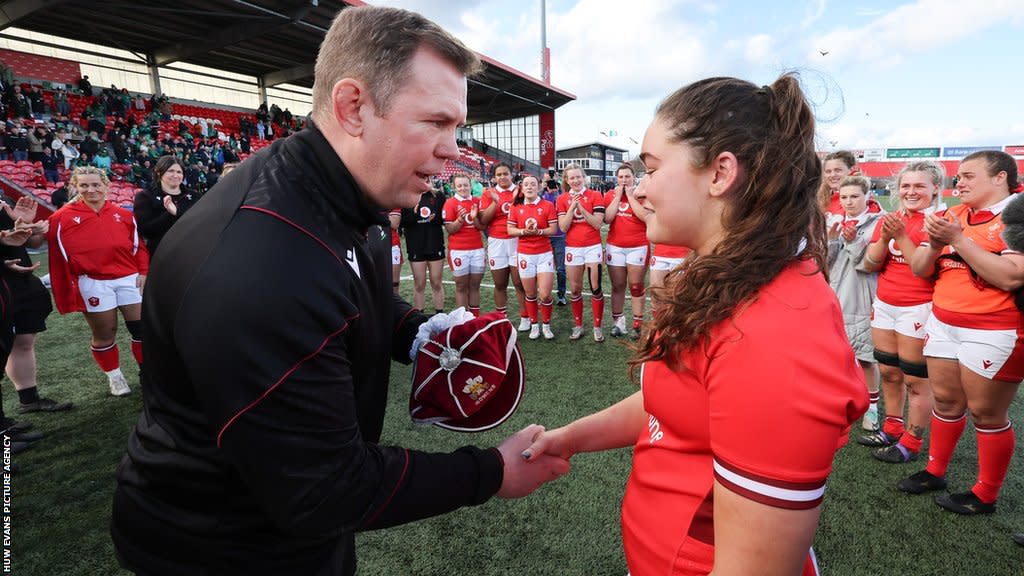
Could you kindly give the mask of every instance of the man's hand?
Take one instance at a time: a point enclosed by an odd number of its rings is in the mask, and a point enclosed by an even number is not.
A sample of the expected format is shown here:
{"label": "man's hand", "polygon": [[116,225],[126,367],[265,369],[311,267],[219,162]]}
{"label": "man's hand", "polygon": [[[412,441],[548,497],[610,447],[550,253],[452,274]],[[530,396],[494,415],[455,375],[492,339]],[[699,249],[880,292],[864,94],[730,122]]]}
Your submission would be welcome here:
{"label": "man's hand", "polygon": [[528,495],[545,483],[554,480],[567,473],[570,467],[568,460],[560,457],[538,453],[528,461],[524,457],[523,453],[545,429],[541,426],[533,424],[514,434],[502,442],[498,447],[504,461],[504,472],[502,484],[497,494],[501,498],[518,498]]}

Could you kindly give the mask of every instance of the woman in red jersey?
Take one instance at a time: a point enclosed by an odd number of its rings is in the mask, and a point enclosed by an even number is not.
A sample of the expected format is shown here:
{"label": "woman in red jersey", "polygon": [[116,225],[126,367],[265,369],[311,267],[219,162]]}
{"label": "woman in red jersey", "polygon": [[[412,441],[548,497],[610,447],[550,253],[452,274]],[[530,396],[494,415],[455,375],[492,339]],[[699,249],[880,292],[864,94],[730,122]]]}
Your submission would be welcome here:
{"label": "woman in red jersey", "polygon": [[[518,251],[517,264],[524,289],[527,309],[531,323],[529,339],[538,339],[543,332],[544,339],[552,340],[555,336],[550,327],[552,304],[551,296],[555,273],[553,254],[550,238],[557,230],[557,216],[554,205],[540,197],[539,181],[535,176],[526,175],[520,183],[521,196],[516,199],[508,218],[508,234],[518,238]],[[538,296],[540,300],[540,316],[543,324],[538,323]]]}
{"label": "woman in red jersey", "polygon": [[631,300],[632,321],[629,336],[638,340],[645,309],[645,287],[649,249],[646,233],[645,212],[634,197],[634,187],[635,175],[632,167],[624,163],[615,171],[618,183],[615,189],[607,192],[604,199],[605,210],[604,219],[610,226],[607,238],[607,265],[612,287],[611,301],[613,324],[611,335],[616,338],[627,335],[624,312],[625,292],[628,283]]}
{"label": "woman in red jersey", "polygon": [[475,316],[480,316],[480,287],[484,271],[485,256],[482,241],[479,214],[479,199],[472,196],[472,182],[466,174],[455,174],[451,179],[454,195],[445,202],[442,213],[448,237],[449,251],[448,262],[455,281],[455,297],[456,307],[464,307]]}
{"label": "woman in red jersey", "polygon": [[622,506],[622,529],[626,559],[632,576],[728,574],[789,575],[818,573],[811,548],[834,454],[868,404],[862,375],[845,336],[841,310],[823,274],[826,256],[823,216],[815,201],[821,168],[814,150],[814,116],[794,76],[786,75],[765,87],[730,78],[712,78],[686,86],[662,101],[644,139],[641,156],[648,173],[636,196],[649,212],[647,234],[652,242],[691,247],[695,254],[670,273],[658,295],[660,305],[633,361],[642,389],[616,405],[539,436],[523,456],[529,461],[543,453],[563,455],[634,445],[633,467]]}
{"label": "woman in red jersey", "polygon": [[970,491],[937,495],[936,504],[950,511],[966,515],[994,513],[997,499],[1012,457],[1015,440],[1008,409],[1024,376],[1024,343],[1020,336],[1022,313],[1015,305],[1014,292],[1024,286],[1024,255],[1009,250],[1001,235],[1003,227],[1001,212],[1020,188],[1016,161],[1002,151],[979,151],[964,158],[959,167],[956,184],[962,203],[938,215],[926,215],[924,228],[929,240],[915,252],[911,263],[915,275],[928,278],[937,274],[931,314],[925,328],[927,335],[924,350],[934,401],[927,468],[897,483],[900,490],[916,494],[946,488],[945,474],[970,410],[977,438],[978,476]]}
{"label": "woman in red jersey", "polygon": [[[879,273],[877,292],[872,311],[871,327],[874,356],[880,368],[886,415],[881,430],[857,439],[860,444],[877,448],[871,454],[880,461],[900,463],[916,460],[931,416],[932,396],[923,350],[925,334],[924,328],[932,308],[933,279],[914,276],[909,264],[918,247],[928,239],[924,231],[925,214],[935,211],[945,180],[945,171],[939,164],[929,161],[908,163],[899,173],[896,184],[899,209],[883,216],[875,229],[863,262],[864,270]],[[874,409],[877,417],[877,394],[871,398],[869,413]],[[909,403],[905,425],[903,415],[904,403]]]}
{"label": "woman in red jersey", "polygon": [[485,190],[481,198],[480,219],[487,228],[487,259],[494,283],[494,302],[497,311],[505,313],[507,308],[509,280],[515,288],[519,306],[520,321],[518,331],[530,330],[530,322],[527,314],[522,286],[515,263],[517,251],[517,239],[508,236],[507,227],[507,218],[516,194],[511,167],[505,163],[498,163],[493,170],[496,187]]}
{"label": "woman in red jersey", "polygon": [[149,264],[149,255],[140,239],[132,213],[106,201],[110,182],[102,170],[92,167],[80,167],[75,169],[69,183],[76,196],[50,217],[48,235],[51,284],[56,305],[61,314],[82,311],[92,333],[91,348],[95,360],[108,377],[111,394],[122,397],[132,391],[119,367],[119,354],[115,339],[117,328],[117,310],[119,310],[131,335],[131,350],[138,364],[142,366],[141,299]]}
{"label": "woman in red jersey", "polygon": [[591,304],[594,320],[593,337],[596,342],[602,342],[604,338],[601,324],[603,315],[604,301],[601,285],[601,264],[603,257],[600,230],[604,220],[604,200],[600,193],[587,188],[585,174],[579,166],[571,165],[563,170],[563,194],[558,197],[556,204],[560,228],[566,235],[566,248],[565,263],[574,323],[570,339],[577,340],[583,336],[583,310],[582,293],[584,272],[586,272],[592,294]]}

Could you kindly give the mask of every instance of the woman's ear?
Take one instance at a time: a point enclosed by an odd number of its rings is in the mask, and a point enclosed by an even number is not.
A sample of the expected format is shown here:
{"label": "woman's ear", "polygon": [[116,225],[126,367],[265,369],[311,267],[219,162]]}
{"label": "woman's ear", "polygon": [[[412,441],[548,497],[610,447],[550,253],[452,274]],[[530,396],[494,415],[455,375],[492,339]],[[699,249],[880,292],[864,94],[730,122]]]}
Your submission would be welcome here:
{"label": "woman's ear", "polygon": [[730,152],[722,152],[713,159],[710,167],[712,170],[712,178],[709,192],[711,196],[718,197],[722,196],[733,187],[734,183],[738,180],[740,173],[740,167],[736,156]]}

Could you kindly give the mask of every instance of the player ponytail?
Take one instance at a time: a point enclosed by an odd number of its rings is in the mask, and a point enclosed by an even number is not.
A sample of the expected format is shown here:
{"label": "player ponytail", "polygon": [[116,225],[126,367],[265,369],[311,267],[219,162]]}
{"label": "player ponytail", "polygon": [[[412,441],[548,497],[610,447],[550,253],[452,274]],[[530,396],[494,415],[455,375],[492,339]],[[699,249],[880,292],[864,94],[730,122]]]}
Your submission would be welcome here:
{"label": "player ponytail", "polygon": [[739,162],[741,176],[725,196],[726,204],[721,219],[722,239],[710,253],[693,256],[669,273],[662,288],[652,289],[659,303],[652,330],[648,330],[630,364],[633,370],[645,361],[662,360],[678,370],[678,353],[706,342],[712,328],[747,304],[785,268],[796,260],[814,260],[819,270],[825,270],[826,247],[823,215],[816,200],[822,169],[814,148],[815,121],[795,74],[785,74],[769,86],[758,87],[746,81],[730,78],[709,78],[681,88],[660,104],[655,117],[670,127],[670,139],[689,146],[694,167],[702,170],[723,152],[732,152]]}

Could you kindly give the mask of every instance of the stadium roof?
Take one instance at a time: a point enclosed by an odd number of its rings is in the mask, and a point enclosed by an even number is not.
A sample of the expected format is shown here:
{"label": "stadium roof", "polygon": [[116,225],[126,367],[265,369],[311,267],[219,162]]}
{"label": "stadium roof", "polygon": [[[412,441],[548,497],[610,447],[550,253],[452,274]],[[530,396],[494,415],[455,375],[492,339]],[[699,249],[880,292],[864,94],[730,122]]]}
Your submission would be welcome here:
{"label": "stadium roof", "polygon": [[[60,37],[115,47],[135,53],[143,61],[160,66],[183,62],[261,78],[266,86],[288,83],[309,87],[313,85],[313,67],[320,43],[334,16],[343,9],[364,4],[357,0],[158,0],[0,0],[0,31],[10,26]],[[468,98],[469,124],[521,117],[555,109],[576,98],[572,95],[482,55],[486,68],[481,76],[470,81]]]}

